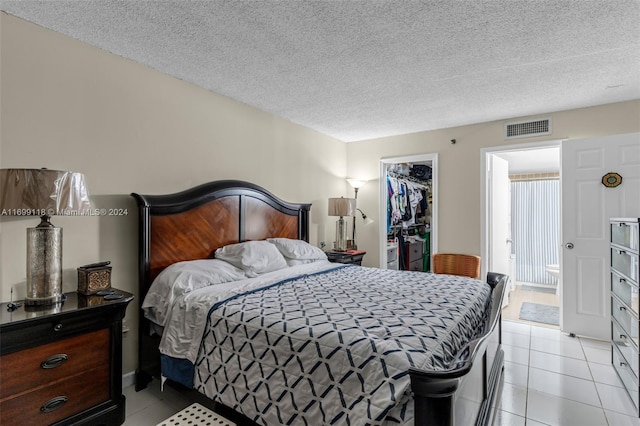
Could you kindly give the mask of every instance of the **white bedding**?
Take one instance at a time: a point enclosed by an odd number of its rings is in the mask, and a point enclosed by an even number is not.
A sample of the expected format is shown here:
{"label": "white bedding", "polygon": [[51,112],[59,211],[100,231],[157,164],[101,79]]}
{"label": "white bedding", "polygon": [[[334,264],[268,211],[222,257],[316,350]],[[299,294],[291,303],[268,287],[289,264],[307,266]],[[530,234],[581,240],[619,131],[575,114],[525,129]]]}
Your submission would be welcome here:
{"label": "white bedding", "polygon": [[[216,303],[230,298],[236,295],[268,286],[286,279],[308,274],[334,269],[345,265],[331,263],[326,260],[319,260],[311,263],[292,266],[250,278],[198,288],[165,300],[166,306],[159,307],[157,303],[162,303],[158,294],[167,292],[158,290],[155,282],[150,289],[142,306],[145,316],[150,319],[154,320],[153,311],[158,310],[167,312],[165,322],[157,325],[164,327],[159,349],[162,354],[181,359],[186,359],[195,364],[209,309]],[[154,300],[153,304],[148,302]]]}

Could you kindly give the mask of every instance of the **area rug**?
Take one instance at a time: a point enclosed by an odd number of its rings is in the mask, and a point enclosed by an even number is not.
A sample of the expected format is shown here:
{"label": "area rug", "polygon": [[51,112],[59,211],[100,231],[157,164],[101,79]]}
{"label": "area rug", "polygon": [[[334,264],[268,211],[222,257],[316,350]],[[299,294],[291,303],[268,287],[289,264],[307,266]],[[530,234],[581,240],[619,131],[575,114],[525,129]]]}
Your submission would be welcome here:
{"label": "area rug", "polygon": [[559,325],[559,307],[539,304],[527,302],[523,302],[519,315],[519,319],[530,321],[554,325]]}
{"label": "area rug", "polygon": [[208,426],[212,425],[227,426],[236,426],[236,424],[203,406],[197,403],[194,403],[171,417],[160,423],[156,426]]}
{"label": "area rug", "polygon": [[525,291],[533,291],[545,293],[554,294],[556,293],[556,288],[554,287],[543,287],[533,286],[523,285],[522,284],[521,289]]}

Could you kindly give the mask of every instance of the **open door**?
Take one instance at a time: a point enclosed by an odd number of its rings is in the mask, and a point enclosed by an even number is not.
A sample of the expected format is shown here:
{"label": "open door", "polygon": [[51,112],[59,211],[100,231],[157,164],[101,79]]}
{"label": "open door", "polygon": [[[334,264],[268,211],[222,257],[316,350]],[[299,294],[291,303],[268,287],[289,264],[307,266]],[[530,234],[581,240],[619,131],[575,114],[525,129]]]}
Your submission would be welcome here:
{"label": "open door", "polygon": [[[486,261],[488,270],[494,272],[498,272],[509,276],[511,247],[510,213],[511,209],[510,200],[510,182],[508,173],[509,167],[508,161],[501,158],[494,154],[490,154],[488,159],[489,199],[489,257]],[[509,304],[508,296],[512,288],[514,277],[510,277],[507,292],[503,301],[503,307]]]}
{"label": "open door", "polygon": [[[640,217],[640,132],[589,139],[563,141],[561,148],[562,156],[562,243],[561,330],[568,333],[606,340],[610,340],[610,284],[609,219],[613,217]],[[622,184],[614,188],[605,187],[602,183],[602,177],[609,172],[619,173],[622,177]]]}

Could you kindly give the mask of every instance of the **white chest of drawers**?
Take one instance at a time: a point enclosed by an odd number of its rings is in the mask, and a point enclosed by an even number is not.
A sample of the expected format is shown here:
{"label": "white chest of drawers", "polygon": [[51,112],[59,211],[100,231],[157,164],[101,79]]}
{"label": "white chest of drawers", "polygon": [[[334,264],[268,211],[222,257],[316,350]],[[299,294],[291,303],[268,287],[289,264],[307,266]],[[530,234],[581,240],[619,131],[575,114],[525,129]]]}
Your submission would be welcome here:
{"label": "white chest of drawers", "polygon": [[621,379],[636,409],[636,415],[640,415],[640,312],[639,299],[640,277],[640,218],[617,218],[610,221],[610,229],[611,241],[610,245],[611,263],[611,311],[612,365]]}

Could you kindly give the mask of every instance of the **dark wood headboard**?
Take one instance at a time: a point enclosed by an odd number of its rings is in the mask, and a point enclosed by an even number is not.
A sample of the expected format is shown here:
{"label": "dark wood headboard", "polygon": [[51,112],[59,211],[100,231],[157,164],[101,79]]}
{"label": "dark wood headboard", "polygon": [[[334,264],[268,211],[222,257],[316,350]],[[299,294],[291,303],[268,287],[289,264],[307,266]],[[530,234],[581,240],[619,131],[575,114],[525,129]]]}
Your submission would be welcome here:
{"label": "dark wood headboard", "polygon": [[[260,240],[272,237],[282,237],[309,241],[309,215],[311,204],[299,204],[285,202],[263,188],[251,183],[234,180],[226,180],[207,183],[178,193],[163,195],[152,195],[130,194],[136,199],[139,210],[139,277],[138,300],[141,304],[156,276],[169,265],[181,261],[212,258],[216,249],[229,244],[252,240]],[[145,347],[150,329],[148,322],[140,312],[139,322],[140,356],[139,370],[144,370],[156,355],[157,346],[153,354],[146,354],[151,349]],[[149,368],[155,370],[156,365]],[[147,372],[155,375],[155,371]]]}
{"label": "dark wood headboard", "polygon": [[131,194],[137,201],[139,209],[139,247],[140,293],[137,299],[142,300],[155,277],[167,266],[180,261],[212,258],[216,249],[225,245],[251,240],[260,240],[272,237],[285,237],[308,241],[310,204],[293,204],[281,200],[263,188],[247,182],[232,180],[225,180],[205,184],[177,193],[165,195],[151,195]]}

